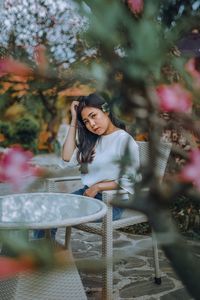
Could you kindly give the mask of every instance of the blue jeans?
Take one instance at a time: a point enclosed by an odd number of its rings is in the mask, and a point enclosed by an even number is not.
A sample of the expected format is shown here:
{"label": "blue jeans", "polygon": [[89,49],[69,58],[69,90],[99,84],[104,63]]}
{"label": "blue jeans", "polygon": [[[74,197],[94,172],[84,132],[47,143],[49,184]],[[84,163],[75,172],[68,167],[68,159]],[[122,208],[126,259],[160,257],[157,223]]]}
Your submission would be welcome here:
{"label": "blue jeans", "polygon": [[[113,220],[117,220],[120,219],[123,211],[123,208],[115,207],[113,207]],[[88,189],[88,186],[84,186],[84,187],[72,193],[73,194],[79,195],[83,195],[86,189]],[[102,201],[102,193],[97,193],[95,197],[93,197],[99,200]]]}
{"label": "blue jeans", "polygon": [[[123,211],[123,208],[115,207],[113,207],[113,220],[117,220],[120,219]],[[42,229],[37,229],[39,230],[34,230],[33,235],[35,239],[44,238],[45,236],[45,231]],[[88,189],[88,186],[84,186],[84,187],[74,192],[72,192],[72,194],[81,195],[83,195],[86,189]],[[51,231],[51,238],[54,239],[56,234],[57,228],[52,228]],[[102,201],[102,193],[97,193],[95,197],[93,197],[99,200]]]}

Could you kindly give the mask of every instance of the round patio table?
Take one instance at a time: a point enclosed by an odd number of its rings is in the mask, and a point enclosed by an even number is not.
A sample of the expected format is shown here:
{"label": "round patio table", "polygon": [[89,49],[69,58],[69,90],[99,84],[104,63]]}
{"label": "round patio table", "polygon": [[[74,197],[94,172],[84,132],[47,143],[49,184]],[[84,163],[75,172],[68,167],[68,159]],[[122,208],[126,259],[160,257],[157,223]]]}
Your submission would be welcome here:
{"label": "round patio table", "polygon": [[66,227],[66,238],[65,245],[67,257],[70,257],[70,268],[62,270],[54,270],[47,272],[42,272],[38,271],[30,274],[20,274],[14,283],[0,282],[0,299],[3,300],[13,296],[15,300],[61,300],[66,299],[75,300],[79,299],[83,300],[87,299],[76,265],[74,264],[69,245],[71,226],[93,221],[101,219],[106,214],[107,208],[105,204],[99,200],[93,198],[71,194],[61,193],[25,193],[23,194],[13,194],[0,197],[0,229],[8,230],[12,233],[21,229],[46,229],[62,227]]}
{"label": "round patio table", "polygon": [[64,227],[76,225],[100,219],[105,215],[107,210],[106,206],[102,201],[89,197],[71,194],[61,193],[26,193],[22,194],[13,194],[0,197],[0,228],[9,229],[18,229],[22,228],[31,229],[46,229],[56,227]]}

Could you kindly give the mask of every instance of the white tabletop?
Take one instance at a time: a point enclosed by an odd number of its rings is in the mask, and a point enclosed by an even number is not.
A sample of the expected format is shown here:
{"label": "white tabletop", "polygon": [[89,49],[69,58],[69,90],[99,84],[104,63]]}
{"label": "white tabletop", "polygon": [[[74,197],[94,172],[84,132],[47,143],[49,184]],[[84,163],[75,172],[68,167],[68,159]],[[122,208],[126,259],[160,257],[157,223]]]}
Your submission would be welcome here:
{"label": "white tabletop", "polygon": [[7,229],[15,228],[40,229],[45,229],[55,227],[69,226],[81,224],[87,222],[101,219],[106,213],[107,207],[102,201],[88,197],[63,193],[26,193],[22,194],[13,194],[0,197],[0,227]]}

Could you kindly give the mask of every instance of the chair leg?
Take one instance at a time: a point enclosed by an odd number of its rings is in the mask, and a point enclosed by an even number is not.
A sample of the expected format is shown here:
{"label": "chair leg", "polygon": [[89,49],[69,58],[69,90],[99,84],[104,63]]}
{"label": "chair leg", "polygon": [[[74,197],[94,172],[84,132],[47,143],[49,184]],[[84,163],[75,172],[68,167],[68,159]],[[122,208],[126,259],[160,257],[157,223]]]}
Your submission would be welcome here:
{"label": "chair leg", "polygon": [[65,232],[65,246],[64,244],[65,249],[70,250],[71,250],[70,238],[71,236],[71,227],[66,227]]}
{"label": "chair leg", "polygon": [[153,250],[154,260],[155,276],[155,283],[159,285],[160,285],[162,281],[161,280],[161,274],[159,264],[158,250],[156,237],[154,232],[152,230],[152,234]]}
{"label": "chair leg", "polygon": [[105,300],[112,300],[113,284],[113,263],[112,259],[113,253],[113,240],[112,219],[112,207],[108,205],[108,210],[106,215],[103,219],[103,223],[102,224],[103,228],[102,245],[102,255],[105,260],[104,270],[102,276],[103,282],[102,299]]}

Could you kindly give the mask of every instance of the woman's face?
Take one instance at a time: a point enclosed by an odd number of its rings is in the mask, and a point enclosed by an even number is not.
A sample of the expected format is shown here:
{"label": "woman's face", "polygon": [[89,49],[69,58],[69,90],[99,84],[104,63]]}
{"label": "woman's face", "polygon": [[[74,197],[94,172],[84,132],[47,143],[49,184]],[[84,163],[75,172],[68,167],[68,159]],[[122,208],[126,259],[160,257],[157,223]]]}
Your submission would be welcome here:
{"label": "woman's face", "polygon": [[84,123],[87,129],[91,132],[98,135],[104,135],[109,134],[111,129],[113,126],[113,125],[109,117],[107,112],[104,112],[100,109],[93,107],[84,107],[81,113],[82,120]]}

